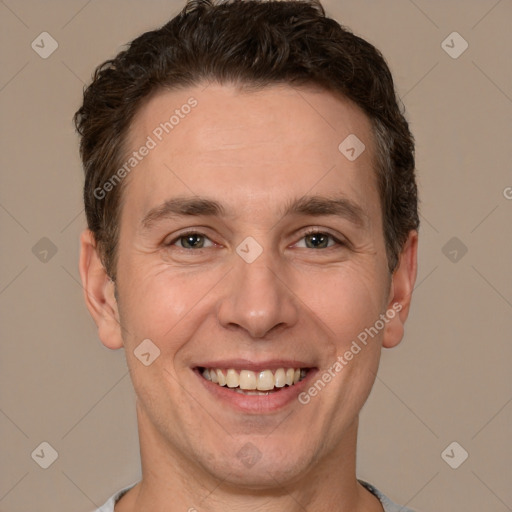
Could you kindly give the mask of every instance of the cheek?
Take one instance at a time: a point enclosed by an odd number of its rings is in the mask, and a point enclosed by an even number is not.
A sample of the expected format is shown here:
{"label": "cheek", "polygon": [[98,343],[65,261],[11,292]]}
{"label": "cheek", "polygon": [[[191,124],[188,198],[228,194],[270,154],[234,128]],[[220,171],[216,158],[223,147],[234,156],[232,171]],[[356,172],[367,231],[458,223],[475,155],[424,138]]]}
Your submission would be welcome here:
{"label": "cheek", "polygon": [[329,328],[327,333],[333,335],[342,343],[350,343],[363,330],[374,323],[382,312],[386,297],[386,292],[382,277],[380,277],[376,268],[360,265],[355,265],[347,262],[347,264],[335,270],[331,269],[322,273],[316,273],[309,276],[304,272],[297,279],[297,285],[300,290],[300,296],[309,309]]}
{"label": "cheek", "polygon": [[205,314],[205,305],[209,304],[208,293],[222,277],[222,272],[214,270],[207,272],[178,272],[160,261],[153,264],[126,265],[123,275],[119,275],[119,282],[123,284],[120,293],[122,300],[120,307],[121,324],[125,330],[125,338],[129,337],[129,343],[134,343],[146,338],[152,339],[164,351],[176,351],[179,341],[170,345],[170,340],[179,340],[186,337],[186,333],[198,323],[198,316]]}

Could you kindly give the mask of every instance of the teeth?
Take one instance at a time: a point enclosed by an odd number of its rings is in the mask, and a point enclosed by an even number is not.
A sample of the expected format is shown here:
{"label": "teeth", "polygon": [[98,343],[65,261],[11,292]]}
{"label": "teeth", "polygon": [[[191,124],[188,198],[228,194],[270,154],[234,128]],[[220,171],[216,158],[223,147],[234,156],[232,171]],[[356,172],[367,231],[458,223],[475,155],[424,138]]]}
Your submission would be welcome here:
{"label": "teeth", "polygon": [[226,384],[226,379],[223,373],[220,369],[214,370],[210,370],[210,375],[212,372],[216,372],[218,381],[218,384],[221,386],[225,386]]}
{"label": "teeth", "polygon": [[285,386],[290,386],[302,380],[307,374],[307,369],[281,368],[277,369],[274,374],[271,370],[263,370],[259,372],[255,372],[250,370],[241,370],[239,374],[235,369],[220,370],[222,369],[211,369],[203,369],[202,374],[205,379],[222,386],[226,386],[239,392],[252,395],[269,394],[265,392],[274,390],[274,388],[281,388]]}
{"label": "teeth", "polygon": [[274,388],[274,377],[271,370],[265,370],[259,373],[257,385],[257,389],[261,391],[266,391],[270,390]]}
{"label": "teeth", "polygon": [[226,383],[229,388],[235,388],[239,386],[239,376],[237,372],[233,369],[228,369],[226,377]]}
{"label": "teeth", "polygon": [[274,379],[275,381],[275,387],[280,388],[285,386],[286,384],[286,374],[284,369],[280,367],[275,373]]}
{"label": "teeth", "polygon": [[239,378],[239,387],[244,390],[254,390],[258,389],[258,379],[253,371],[245,370],[241,370]]}

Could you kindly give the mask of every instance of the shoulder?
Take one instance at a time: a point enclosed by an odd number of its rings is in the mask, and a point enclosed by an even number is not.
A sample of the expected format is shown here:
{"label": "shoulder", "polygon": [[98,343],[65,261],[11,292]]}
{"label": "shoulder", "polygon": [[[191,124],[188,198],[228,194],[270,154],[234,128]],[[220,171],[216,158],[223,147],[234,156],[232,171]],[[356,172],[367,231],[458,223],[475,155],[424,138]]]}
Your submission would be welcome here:
{"label": "shoulder", "polygon": [[401,506],[393,502],[379,490],[371,484],[365,481],[358,479],[359,483],[362,485],[378,498],[381,502],[385,512],[414,512],[413,510],[404,506]]}
{"label": "shoulder", "polygon": [[114,512],[114,508],[117,501],[129,490],[137,484],[135,483],[121,489],[114,494],[100,507],[93,512]]}

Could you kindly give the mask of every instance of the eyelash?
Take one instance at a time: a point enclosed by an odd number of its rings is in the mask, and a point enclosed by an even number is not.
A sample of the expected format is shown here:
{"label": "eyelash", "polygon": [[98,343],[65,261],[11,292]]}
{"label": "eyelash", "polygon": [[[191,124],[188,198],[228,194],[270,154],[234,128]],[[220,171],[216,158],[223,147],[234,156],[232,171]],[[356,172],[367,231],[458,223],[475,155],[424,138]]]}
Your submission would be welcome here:
{"label": "eyelash", "polygon": [[[345,247],[349,244],[341,240],[340,240],[328,232],[321,230],[317,228],[310,228],[305,232],[303,233],[300,239],[302,239],[310,235],[326,235],[334,241],[336,245],[341,247]],[[172,247],[177,242],[181,239],[186,237],[190,235],[198,235],[207,239],[211,241],[208,236],[203,233],[199,231],[190,230],[182,233],[169,242],[164,244],[167,247]],[[182,247],[177,248],[187,251],[194,250]],[[334,246],[328,246],[322,250],[335,248]],[[199,248],[195,251],[208,248]]]}

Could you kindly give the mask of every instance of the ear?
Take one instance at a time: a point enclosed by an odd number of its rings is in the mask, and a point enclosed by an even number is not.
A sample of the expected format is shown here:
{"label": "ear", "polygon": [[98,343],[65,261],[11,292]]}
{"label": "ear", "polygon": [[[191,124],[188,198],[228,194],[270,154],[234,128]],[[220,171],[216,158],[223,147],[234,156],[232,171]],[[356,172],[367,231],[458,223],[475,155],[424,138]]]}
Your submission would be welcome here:
{"label": "ear", "polygon": [[79,267],[86,305],[97,326],[99,338],[104,345],[111,349],[118,349],[123,346],[117,301],[115,297],[115,284],[107,274],[102,262],[93,233],[88,228],[81,233],[80,242],[81,250],[80,254]]}
{"label": "ear", "polygon": [[390,319],[386,325],[382,342],[383,347],[388,348],[392,348],[399,344],[403,337],[404,333],[404,325],[409,313],[410,305],[417,274],[417,257],[418,235],[417,231],[413,230],[410,233],[401,253],[398,266],[393,273],[391,283],[386,316]]}

